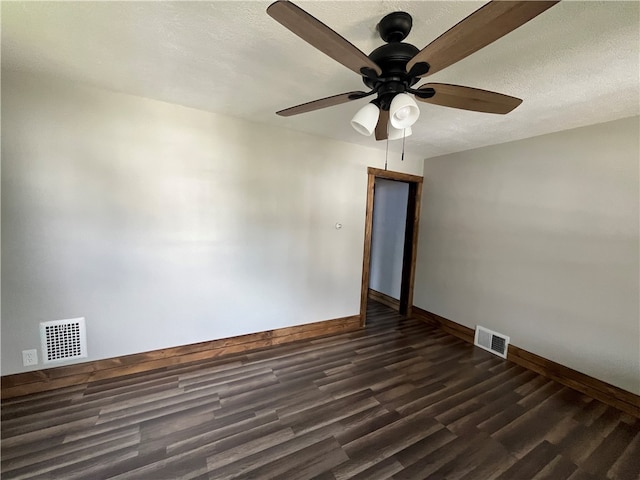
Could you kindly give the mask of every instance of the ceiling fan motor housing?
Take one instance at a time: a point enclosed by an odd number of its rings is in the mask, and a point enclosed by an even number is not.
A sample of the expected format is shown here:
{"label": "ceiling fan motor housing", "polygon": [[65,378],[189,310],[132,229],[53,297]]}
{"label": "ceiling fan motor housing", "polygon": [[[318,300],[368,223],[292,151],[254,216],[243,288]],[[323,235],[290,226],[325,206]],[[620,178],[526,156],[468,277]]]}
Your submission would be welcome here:
{"label": "ceiling fan motor housing", "polygon": [[[365,85],[374,90],[381,96],[385,94],[391,94],[391,97],[398,93],[404,93],[410,87],[419,81],[419,77],[415,77],[406,72],[406,63],[419,52],[418,48],[410,44],[401,42],[385,44],[371,52],[369,58],[373,61],[381,68],[382,72],[379,76],[373,78],[363,74],[363,81]],[[382,109],[386,109],[384,104],[388,102],[383,101]],[[390,103],[391,99],[387,101]]]}
{"label": "ceiling fan motor housing", "polygon": [[381,75],[372,75],[370,71],[363,72],[363,83],[377,93],[376,103],[384,110],[388,110],[393,97],[398,94],[406,92],[412,86],[418,82],[420,78],[412,72],[407,73],[406,65],[420,50],[412,44],[402,42],[410,32],[412,25],[412,16],[405,12],[394,12],[385,16],[376,27],[382,39],[387,43],[375,49],[368,57],[379,66],[382,71]]}

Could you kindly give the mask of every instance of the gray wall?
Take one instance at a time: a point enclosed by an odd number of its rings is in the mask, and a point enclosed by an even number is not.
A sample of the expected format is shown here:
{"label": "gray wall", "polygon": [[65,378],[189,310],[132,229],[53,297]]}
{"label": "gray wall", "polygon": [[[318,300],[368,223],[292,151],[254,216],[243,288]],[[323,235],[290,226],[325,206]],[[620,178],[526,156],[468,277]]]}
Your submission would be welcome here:
{"label": "gray wall", "polygon": [[375,186],[370,272],[370,288],[396,299],[400,298],[403,257],[409,184],[401,182],[383,179],[376,179]]}
{"label": "gray wall", "polygon": [[[2,375],[40,367],[22,368],[21,350],[39,347],[38,325],[42,321],[86,316],[89,359],[93,360],[359,314],[366,196],[367,166],[383,167],[384,151],[361,147],[142,98],[3,71],[2,94]],[[391,159],[390,168],[422,175],[422,158]],[[336,221],[345,226],[336,231]]]}
{"label": "gray wall", "polygon": [[510,336],[513,344],[640,395],[639,228],[639,119],[635,117],[426,160],[414,304],[472,328],[479,324]]}

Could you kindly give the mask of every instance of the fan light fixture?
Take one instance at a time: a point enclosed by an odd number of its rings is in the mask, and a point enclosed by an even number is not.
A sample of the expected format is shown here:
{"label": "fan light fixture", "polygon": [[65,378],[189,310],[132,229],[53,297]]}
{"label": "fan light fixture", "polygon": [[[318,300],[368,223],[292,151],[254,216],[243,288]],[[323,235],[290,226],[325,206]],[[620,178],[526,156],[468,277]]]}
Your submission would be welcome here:
{"label": "fan light fixture", "polygon": [[390,106],[390,122],[393,127],[399,129],[407,128],[413,125],[417,120],[419,118],[420,112],[414,99],[409,95],[405,93],[400,93],[395,95]]}
{"label": "fan light fixture", "polygon": [[[389,105],[389,121],[387,127],[387,135],[389,140],[394,140],[404,138],[412,134],[410,127],[417,121],[420,113],[418,107],[413,98],[405,93],[399,93],[394,96]],[[377,99],[358,110],[352,119],[351,124],[356,131],[361,134],[367,136],[371,136],[375,130],[380,116],[380,108],[377,104]]]}
{"label": "fan light fixture", "polygon": [[351,124],[356,131],[361,134],[367,136],[371,136],[375,129],[379,118],[380,110],[374,103],[368,103],[357,112],[351,120]]}

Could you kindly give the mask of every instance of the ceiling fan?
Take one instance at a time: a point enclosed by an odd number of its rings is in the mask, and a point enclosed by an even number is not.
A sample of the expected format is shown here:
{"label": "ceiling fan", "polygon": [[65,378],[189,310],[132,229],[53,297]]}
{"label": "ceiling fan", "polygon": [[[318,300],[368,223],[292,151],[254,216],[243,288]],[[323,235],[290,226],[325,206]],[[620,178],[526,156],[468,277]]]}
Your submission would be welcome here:
{"label": "ceiling fan", "polygon": [[411,94],[419,101],[454,108],[505,115],[522,103],[521,99],[499,93],[463,86],[439,83],[429,83],[413,88],[420,79],[443,69],[466,57],[528,22],[560,1],[491,1],[461,21],[421,50],[411,44],[403,42],[412,28],[412,16],[405,12],[393,12],[382,18],[377,27],[380,36],[386,43],[367,55],[326,25],[290,1],[278,0],[266,9],[270,16],[311,45],[361,76],[369,91],[353,91],[320,99],[278,111],[277,114],[286,117],[337,105],[376,94],[375,99],[357,112],[351,123],[359,133],[370,135],[375,131],[376,140],[402,138],[411,133],[410,128],[419,116],[419,110]]}

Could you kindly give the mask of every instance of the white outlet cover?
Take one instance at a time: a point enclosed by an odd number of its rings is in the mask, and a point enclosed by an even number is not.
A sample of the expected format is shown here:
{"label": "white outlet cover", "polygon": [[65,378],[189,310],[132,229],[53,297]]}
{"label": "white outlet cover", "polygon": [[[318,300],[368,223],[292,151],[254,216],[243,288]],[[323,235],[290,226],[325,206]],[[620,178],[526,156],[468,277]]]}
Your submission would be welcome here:
{"label": "white outlet cover", "polygon": [[30,350],[23,350],[22,352],[23,362],[23,366],[28,366],[37,365],[38,363],[38,358],[37,351],[36,349],[32,349]]}

